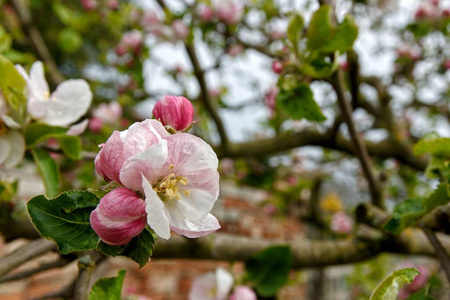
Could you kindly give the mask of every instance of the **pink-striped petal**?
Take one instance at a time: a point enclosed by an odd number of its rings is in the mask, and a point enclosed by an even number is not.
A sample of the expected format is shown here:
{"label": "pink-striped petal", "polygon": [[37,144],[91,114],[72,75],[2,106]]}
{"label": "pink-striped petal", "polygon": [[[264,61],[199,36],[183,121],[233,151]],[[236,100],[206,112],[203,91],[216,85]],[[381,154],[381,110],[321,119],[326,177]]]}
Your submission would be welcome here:
{"label": "pink-striped petal", "polygon": [[185,219],[176,219],[172,218],[171,223],[171,230],[178,234],[185,236],[189,238],[196,238],[204,236],[214,232],[221,228],[221,227],[216,217],[215,218],[212,214],[208,214],[203,220],[195,222],[190,222]]}
{"label": "pink-striped petal", "polygon": [[104,242],[111,245],[124,245],[130,242],[132,238],[139,234],[143,230],[146,225],[146,221],[145,202],[141,199],[132,191],[126,188],[117,188],[105,195],[101,200],[97,208],[91,213],[90,220],[91,226],[101,239]]}

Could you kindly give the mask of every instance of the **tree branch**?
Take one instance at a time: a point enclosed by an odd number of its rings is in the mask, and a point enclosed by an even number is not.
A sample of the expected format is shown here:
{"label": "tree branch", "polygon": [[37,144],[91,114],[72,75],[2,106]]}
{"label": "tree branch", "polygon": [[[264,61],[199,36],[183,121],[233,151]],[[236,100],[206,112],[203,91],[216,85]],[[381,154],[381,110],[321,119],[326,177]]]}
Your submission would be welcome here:
{"label": "tree branch", "polygon": [[14,274],[8,275],[0,279],[0,283],[19,280],[33,275],[50,269],[62,267],[70,263],[71,261],[65,258],[61,258],[57,260],[49,263],[46,263],[39,265],[41,266],[27,270],[21,271],[23,272],[18,272]]}
{"label": "tree branch", "polygon": [[[170,240],[157,240],[153,258],[181,258],[198,259],[231,260],[245,261],[257,252],[267,247],[279,244],[287,244],[291,246],[293,257],[293,268],[320,267],[352,263],[366,260],[373,257],[382,252],[398,253],[433,256],[435,255],[434,249],[420,230],[412,229],[412,233],[404,233],[392,238],[381,235],[379,239],[367,241],[359,240],[313,241],[306,240],[290,243],[240,237],[226,234],[217,234],[197,239],[188,239],[178,236],[172,236]],[[440,238],[447,252],[450,253],[450,238],[441,234]]]}
{"label": "tree branch", "polygon": [[423,231],[436,252],[437,257],[438,257],[445,272],[448,280],[450,283],[450,259],[448,255],[448,253],[441,243],[437,237],[434,232],[427,228],[422,228]]}
{"label": "tree branch", "polygon": [[10,0],[18,16],[20,21],[26,32],[32,44],[35,49],[38,56],[44,63],[48,67],[50,78],[52,85],[56,87],[60,83],[65,80],[63,76],[62,76],[45,43],[45,42],[40,33],[33,23],[31,15],[28,9],[21,0]]}
{"label": "tree branch", "polygon": [[352,111],[349,102],[347,101],[344,89],[344,84],[341,70],[339,69],[333,76],[331,80],[331,83],[336,92],[339,106],[345,122],[347,125],[351,139],[355,147],[356,153],[361,163],[363,171],[368,182],[373,204],[380,207],[383,207],[383,199],[379,184],[376,180],[371,167],[367,150],[364,143],[363,144],[355,128],[352,117]]}
{"label": "tree branch", "polygon": [[56,249],[56,244],[52,241],[44,239],[37,239],[25,245],[13,252],[0,259],[0,276],[2,276],[16,267],[17,267],[28,261],[46,253]]}
{"label": "tree branch", "polygon": [[102,256],[101,254],[95,251],[86,251],[84,255],[79,259],[78,265],[79,271],[78,276],[75,282],[74,293],[74,300],[88,300],[91,284],[92,275],[94,271],[96,263]]}
{"label": "tree branch", "polygon": [[225,128],[216,108],[209,94],[203,70],[202,70],[196,54],[194,43],[190,44],[185,43],[185,48],[191,61],[194,71],[194,73],[198,81],[200,87],[201,93],[201,99],[206,109],[215,123],[221,139],[221,148],[226,149],[228,148],[229,140]]}

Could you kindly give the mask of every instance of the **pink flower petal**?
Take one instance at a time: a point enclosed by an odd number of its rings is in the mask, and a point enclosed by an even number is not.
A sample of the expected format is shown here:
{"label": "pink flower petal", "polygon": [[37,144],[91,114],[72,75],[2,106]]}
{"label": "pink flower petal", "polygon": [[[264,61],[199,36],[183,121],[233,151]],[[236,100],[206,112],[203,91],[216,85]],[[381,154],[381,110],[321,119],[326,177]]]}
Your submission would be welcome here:
{"label": "pink flower petal", "polygon": [[146,150],[131,157],[126,160],[120,172],[120,180],[125,186],[133,190],[142,191],[143,187],[142,180],[142,175],[148,180],[153,183],[155,183],[157,179],[161,174],[161,170],[167,159],[168,154],[167,143],[164,139],[158,143],[153,145]]}
{"label": "pink flower petal", "polygon": [[95,166],[97,171],[105,180],[110,181],[112,180],[120,183],[120,171],[124,163],[125,159],[123,152],[123,144],[122,140],[118,131],[114,131],[113,133],[104,145],[98,154],[95,160]]}
{"label": "pink flower petal", "polygon": [[145,202],[141,199],[132,191],[126,188],[117,188],[107,194],[100,200],[100,204],[91,214],[90,220],[91,226],[94,230],[105,243],[112,245],[124,245],[130,242],[132,238],[139,234],[144,228],[146,224]]}
{"label": "pink flower petal", "polygon": [[246,286],[236,286],[233,293],[230,297],[230,300],[257,300],[257,297],[254,291],[250,288]]}

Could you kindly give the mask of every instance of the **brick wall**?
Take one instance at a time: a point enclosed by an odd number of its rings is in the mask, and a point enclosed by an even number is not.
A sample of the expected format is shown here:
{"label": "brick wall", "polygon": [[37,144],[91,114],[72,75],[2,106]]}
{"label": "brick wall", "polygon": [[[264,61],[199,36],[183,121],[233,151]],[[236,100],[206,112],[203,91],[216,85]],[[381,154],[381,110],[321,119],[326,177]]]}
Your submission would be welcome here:
{"label": "brick wall", "polygon": [[[129,293],[143,295],[153,300],[187,299],[187,295],[193,280],[197,277],[214,270],[220,266],[230,271],[238,278],[244,274],[244,264],[239,262],[231,265],[227,262],[191,260],[175,260],[153,259],[146,266],[139,270],[135,263],[125,258],[113,258],[97,267],[95,277],[115,276],[120,269],[127,269],[123,290],[125,294]],[[254,238],[265,238],[282,242],[295,240],[304,238],[304,229],[296,220],[289,218],[277,218],[269,216],[261,206],[265,196],[264,192],[245,188],[238,188],[228,183],[223,183],[221,189],[221,196],[213,211],[218,218],[222,226],[221,232],[237,234]],[[17,282],[0,284],[0,299],[9,300],[16,300],[37,298],[49,292],[55,291],[71,282],[76,276],[77,268],[75,262],[62,268],[51,270]],[[303,284],[295,284],[284,288],[280,293],[280,299],[302,299],[305,293]],[[0,246],[0,254],[5,255],[26,242],[24,241],[17,241],[6,246],[3,242]],[[49,254],[25,265],[20,268],[22,270],[56,258],[57,254]],[[296,279],[296,273],[292,271],[292,278]]]}

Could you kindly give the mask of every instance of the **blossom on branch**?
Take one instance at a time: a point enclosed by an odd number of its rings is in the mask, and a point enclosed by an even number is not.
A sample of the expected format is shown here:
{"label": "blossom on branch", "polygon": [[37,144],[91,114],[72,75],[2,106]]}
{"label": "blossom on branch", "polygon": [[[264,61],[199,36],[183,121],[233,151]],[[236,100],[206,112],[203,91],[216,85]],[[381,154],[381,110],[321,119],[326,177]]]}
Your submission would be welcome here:
{"label": "blossom on branch", "polygon": [[[101,149],[95,160],[95,165],[98,173],[109,181],[115,181],[129,189],[145,196],[147,222],[157,235],[165,239],[170,238],[170,230],[182,235],[192,238],[203,236],[213,232],[220,228],[218,221],[213,215],[209,213],[218,197],[219,189],[218,159],[211,147],[201,139],[186,133],[169,134],[160,122],[153,119],[134,124],[127,130],[121,132],[115,131],[105,144],[101,145]],[[102,237],[101,233],[97,232]]]}
{"label": "blossom on branch", "polygon": [[49,125],[56,126],[68,126],[76,121],[86,113],[91,104],[93,95],[87,82],[82,79],[68,80],[61,83],[54,92],[50,94],[49,87],[44,75],[44,70],[42,62],[38,61],[32,65],[29,76],[24,69],[20,65],[15,66],[27,82],[28,94],[28,113],[33,117]]}
{"label": "blossom on branch", "polygon": [[191,300],[203,299],[206,300],[225,300],[233,285],[234,280],[232,275],[228,272],[222,268],[217,268],[215,272],[211,272],[204,275],[196,279],[193,284],[189,293],[188,299]]}

